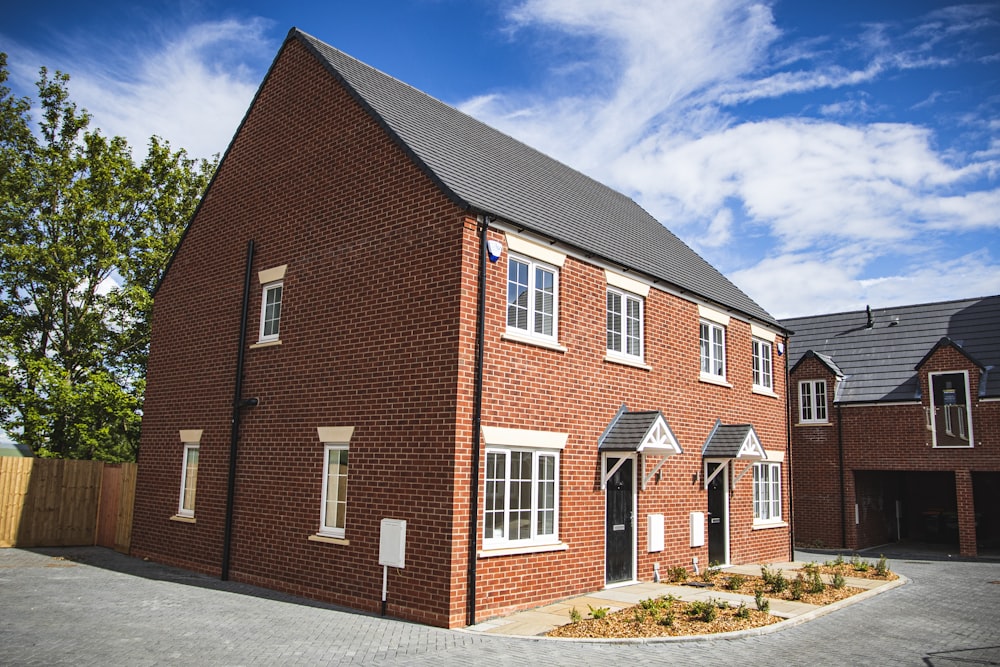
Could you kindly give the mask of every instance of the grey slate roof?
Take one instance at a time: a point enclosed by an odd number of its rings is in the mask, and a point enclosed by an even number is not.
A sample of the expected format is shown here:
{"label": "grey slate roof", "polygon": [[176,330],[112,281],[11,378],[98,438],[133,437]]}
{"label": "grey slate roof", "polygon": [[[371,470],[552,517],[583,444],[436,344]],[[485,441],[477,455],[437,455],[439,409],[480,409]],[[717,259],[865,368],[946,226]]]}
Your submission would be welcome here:
{"label": "grey slate roof", "polygon": [[730,425],[718,424],[709,436],[702,450],[702,458],[736,458],[740,451],[741,447],[753,430],[753,426],[748,424]]}
{"label": "grey slate roof", "polygon": [[288,39],[299,39],[354,96],[456,203],[470,210],[491,216],[644,274],[765,323],[780,326],[773,317],[631,199],[610,188],[402,82],[363,63],[293,27]]}
{"label": "grey slate roof", "polygon": [[958,347],[973,361],[993,370],[985,373],[979,395],[994,397],[1000,396],[1000,329],[1000,296],[987,297],[872,310],[873,326],[868,329],[866,311],[861,311],[785,319],[783,324],[794,332],[789,341],[788,363],[792,369],[809,350],[824,355],[833,361],[845,377],[835,396],[838,402],[911,401],[919,397],[918,366],[927,354],[945,337]]}
{"label": "grey slate roof", "polygon": [[641,411],[639,412],[624,412],[619,414],[611,427],[600,441],[599,449],[603,451],[637,451],[650,429],[661,415],[659,411]]}

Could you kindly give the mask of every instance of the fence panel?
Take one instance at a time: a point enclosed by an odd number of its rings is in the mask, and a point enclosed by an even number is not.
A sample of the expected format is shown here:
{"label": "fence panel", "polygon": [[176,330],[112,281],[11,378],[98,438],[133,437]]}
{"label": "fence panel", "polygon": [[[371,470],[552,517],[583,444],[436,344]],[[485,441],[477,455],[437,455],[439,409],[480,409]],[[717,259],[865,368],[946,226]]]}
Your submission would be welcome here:
{"label": "fence panel", "polygon": [[[105,472],[105,464],[94,461],[0,457],[0,547],[77,546],[98,544],[98,517],[101,505],[102,478]],[[115,549],[127,551],[130,540],[132,508],[135,482],[135,464],[124,464],[116,469],[108,465],[109,477],[118,479],[117,489],[110,489],[116,502],[106,529],[110,536],[104,540]],[[128,527],[120,525],[122,520],[128,520]]]}

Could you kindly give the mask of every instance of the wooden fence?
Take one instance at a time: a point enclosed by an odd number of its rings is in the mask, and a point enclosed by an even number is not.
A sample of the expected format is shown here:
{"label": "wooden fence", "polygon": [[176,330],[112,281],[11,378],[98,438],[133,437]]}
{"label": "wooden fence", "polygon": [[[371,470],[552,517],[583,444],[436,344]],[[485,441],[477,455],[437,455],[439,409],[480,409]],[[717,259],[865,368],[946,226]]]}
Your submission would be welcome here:
{"label": "wooden fence", "polygon": [[0,547],[84,546],[95,545],[105,546],[127,553],[130,545],[136,474],[136,463],[108,464],[95,461],[0,457]]}

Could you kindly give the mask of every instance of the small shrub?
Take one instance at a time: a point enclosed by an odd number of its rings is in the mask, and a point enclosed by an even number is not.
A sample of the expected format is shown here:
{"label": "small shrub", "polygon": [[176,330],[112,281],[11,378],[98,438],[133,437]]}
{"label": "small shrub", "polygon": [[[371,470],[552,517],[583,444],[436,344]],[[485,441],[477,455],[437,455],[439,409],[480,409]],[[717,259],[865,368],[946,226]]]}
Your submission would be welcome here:
{"label": "small shrub", "polygon": [[610,608],[605,607],[601,607],[595,608],[589,605],[588,605],[592,619],[599,620],[605,618]]}
{"label": "small shrub", "polygon": [[821,577],[817,568],[811,572],[810,577],[809,587],[808,589],[810,593],[815,594],[821,593],[825,590],[826,586]]}
{"label": "small shrub", "polygon": [[721,599],[716,602],[716,606],[721,610],[726,610],[731,608],[730,602]]}
{"label": "small shrub", "polygon": [[735,611],[735,616],[740,619],[748,619],[750,616],[750,611],[745,603],[741,603],[736,612]]}
{"label": "small shrub", "polygon": [[856,571],[861,572],[867,572],[870,568],[870,564],[862,559],[856,554],[852,556],[851,563],[852,568]]}
{"label": "small shrub", "polygon": [[887,577],[890,571],[888,565],[888,561],[884,555],[880,555],[880,557],[875,567],[876,573],[881,577]]}
{"label": "small shrub", "polygon": [[761,577],[764,581],[770,591],[776,593],[780,593],[786,590],[788,586],[788,580],[785,578],[780,570],[772,570],[765,565],[761,568]]}
{"label": "small shrub", "polygon": [[838,567],[843,566],[845,562],[843,557],[842,554],[838,554],[836,559],[833,562],[834,567]]}
{"label": "small shrub", "polygon": [[658,618],[658,623],[665,627],[672,627],[674,624],[674,614],[673,610],[669,610]]}
{"label": "small shrub", "polygon": [[833,576],[831,585],[836,589],[842,589],[846,585],[846,581],[843,575],[839,571]]}
{"label": "small shrub", "polygon": [[682,566],[668,568],[668,577],[670,582],[683,582],[687,580],[688,576],[688,572],[686,568]]}
{"label": "small shrub", "polygon": [[715,566],[711,566],[702,573],[701,577],[704,582],[712,583],[717,577],[720,571],[720,568]]}
{"label": "small shrub", "polygon": [[580,622],[582,618],[581,614],[577,608],[573,607],[569,612],[569,616],[572,623],[576,623]]}
{"label": "small shrub", "polygon": [[701,621],[706,623],[714,621],[718,615],[718,608],[714,600],[710,599],[706,601],[694,601],[690,603],[687,612],[691,616]]}
{"label": "small shrub", "polygon": [[805,591],[805,580],[802,573],[797,573],[796,577],[791,582],[789,588],[789,592],[791,599],[797,601],[802,599]]}
{"label": "small shrub", "polygon": [[819,571],[819,566],[814,562],[803,564],[802,569],[806,574],[808,576],[812,576],[813,573]]}
{"label": "small shrub", "polygon": [[646,618],[647,613],[644,609],[637,607],[634,611],[634,621],[638,624],[643,624]]}
{"label": "small shrub", "polygon": [[746,578],[739,574],[733,574],[729,576],[725,585],[725,589],[733,591],[738,590],[745,584]]}
{"label": "small shrub", "polygon": [[757,610],[765,613],[769,613],[769,601],[764,595],[763,589],[757,589],[754,595],[755,603]]}

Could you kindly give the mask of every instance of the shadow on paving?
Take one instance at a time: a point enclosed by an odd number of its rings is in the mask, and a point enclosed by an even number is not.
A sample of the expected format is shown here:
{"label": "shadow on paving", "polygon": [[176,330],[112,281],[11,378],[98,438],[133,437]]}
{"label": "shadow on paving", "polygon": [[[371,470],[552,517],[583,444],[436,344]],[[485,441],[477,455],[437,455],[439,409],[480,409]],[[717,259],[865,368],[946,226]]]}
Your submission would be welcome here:
{"label": "shadow on paving", "polygon": [[[19,550],[52,558],[151,580],[167,582],[248,596],[267,600],[285,602],[313,608],[326,609],[376,618],[378,615],[359,610],[233,581],[224,581],[211,576],[146,560],[135,558],[104,547],[87,546],[83,547],[53,547],[23,548]],[[396,621],[407,623],[405,619],[391,618]]]}

